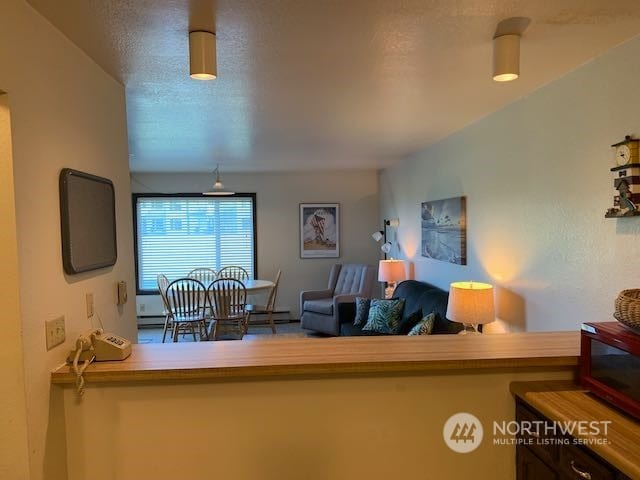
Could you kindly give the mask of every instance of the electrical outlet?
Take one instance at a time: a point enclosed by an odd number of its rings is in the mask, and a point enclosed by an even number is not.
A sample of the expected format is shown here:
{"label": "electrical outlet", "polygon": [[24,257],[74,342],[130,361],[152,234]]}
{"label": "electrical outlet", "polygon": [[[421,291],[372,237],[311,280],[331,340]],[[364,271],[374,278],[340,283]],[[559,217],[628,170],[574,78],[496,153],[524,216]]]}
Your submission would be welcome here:
{"label": "electrical outlet", "polygon": [[146,309],[146,305],[144,304],[139,304],[139,313],[145,313]]}
{"label": "electrical outlet", "polygon": [[87,318],[89,318],[93,317],[94,313],[94,303],[93,294],[91,293],[87,293],[86,296],[86,308]]}
{"label": "electrical outlet", "polygon": [[66,337],[65,324],[65,320],[64,316],[62,316],[51,320],[45,321],[46,335],[46,344],[47,350],[49,350],[56,346],[61,344],[65,342]]}

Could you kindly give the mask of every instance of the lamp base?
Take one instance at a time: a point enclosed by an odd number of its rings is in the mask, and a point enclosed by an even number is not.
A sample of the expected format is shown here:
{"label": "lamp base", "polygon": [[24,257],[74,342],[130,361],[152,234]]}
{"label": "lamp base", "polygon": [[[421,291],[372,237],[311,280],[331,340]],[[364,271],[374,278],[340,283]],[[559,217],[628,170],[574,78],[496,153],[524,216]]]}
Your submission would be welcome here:
{"label": "lamp base", "polygon": [[478,330],[478,326],[475,324],[468,323],[464,323],[464,329],[457,333],[462,335],[469,334],[481,334],[480,330],[479,332]]}
{"label": "lamp base", "polygon": [[395,282],[389,282],[387,288],[385,288],[385,299],[391,299],[393,296],[396,286]]}

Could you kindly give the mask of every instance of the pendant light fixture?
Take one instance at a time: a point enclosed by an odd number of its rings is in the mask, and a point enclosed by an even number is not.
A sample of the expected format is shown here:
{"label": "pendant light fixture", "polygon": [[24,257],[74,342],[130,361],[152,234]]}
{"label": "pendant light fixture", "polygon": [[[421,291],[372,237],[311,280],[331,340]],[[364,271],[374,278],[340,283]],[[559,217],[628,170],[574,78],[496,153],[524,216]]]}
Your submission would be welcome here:
{"label": "pendant light fixture", "polygon": [[203,191],[203,195],[212,196],[230,196],[236,193],[232,191],[226,190],[223,184],[220,179],[219,169],[219,165],[217,165],[213,173],[215,174],[215,182],[212,187],[210,191],[204,192]]}
{"label": "pendant light fixture", "polygon": [[216,52],[216,38],[214,33],[207,31],[191,31],[189,34],[190,73],[191,78],[199,80],[211,80],[215,79],[217,75]]}
{"label": "pendant light fixture", "polygon": [[493,80],[497,82],[507,82],[515,80],[520,76],[520,40],[522,35],[529,25],[532,19],[526,17],[510,17],[499,22],[494,33],[493,44]]}

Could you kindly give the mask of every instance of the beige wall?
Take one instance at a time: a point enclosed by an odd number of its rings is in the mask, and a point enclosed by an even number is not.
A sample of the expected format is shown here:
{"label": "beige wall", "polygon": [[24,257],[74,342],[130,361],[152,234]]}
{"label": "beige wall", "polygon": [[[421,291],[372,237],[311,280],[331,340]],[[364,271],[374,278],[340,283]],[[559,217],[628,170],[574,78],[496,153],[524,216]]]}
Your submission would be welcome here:
{"label": "beige wall", "polygon": [[11,149],[11,131],[9,106],[6,95],[0,93],[0,305],[2,305],[3,346],[0,350],[0,378],[2,382],[2,393],[0,397],[0,478],[6,479],[25,480],[29,478],[25,387],[20,315],[19,284],[14,194],[13,165]]}
{"label": "beige wall", "polygon": [[[3,0],[0,18],[0,88],[8,93],[11,99],[14,171],[22,338],[23,342],[27,418],[31,478],[53,480],[66,478],[66,459],[64,435],[64,420],[57,409],[62,399],[59,390],[50,390],[49,370],[63,362],[77,334],[91,326],[85,314],[84,298],[85,292],[93,292],[96,305],[106,328],[131,338],[136,338],[134,301],[119,309],[115,305],[116,281],[125,280],[133,287],[133,254],[124,88],[103,71],[22,0]],[[118,234],[118,261],[114,267],[67,277],[62,270],[58,189],[58,175],[62,167],[74,168],[113,179],[116,191]],[[64,345],[46,351],[44,321],[61,315],[66,317],[67,339]],[[18,407],[15,418],[21,418]]]}
{"label": "beige wall", "polygon": [[[223,173],[222,179],[227,187],[239,192],[256,192],[257,199],[258,277],[268,279],[274,278],[278,268],[283,270],[277,305],[290,307],[292,318],[298,318],[299,291],[307,289],[326,288],[330,268],[335,262],[375,264],[379,258],[379,245],[372,240],[370,234],[379,228],[378,213],[377,175],[374,170],[362,171],[297,173],[274,173],[238,174]],[[341,203],[341,250],[339,259],[301,259],[299,253],[299,203],[307,202]],[[132,173],[132,191],[142,193],[204,192],[211,187],[213,176],[209,174],[168,174]],[[160,303],[156,296],[151,296],[138,296],[138,304],[143,303],[157,309]]]}
{"label": "beige wall", "polygon": [[[539,369],[535,372],[520,369],[512,372],[495,371],[425,375],[239,381],[195,384],[189,383],[137,386],[89,386],[81,403],[76,402],[73,388],[65,388],[65,411],[70,459],[69,480],[209,479],[220,478],[239,480],[278,480],[429,479],[462,480],[472,478],[513,480],[515,470],[515,451],[513,446],[493,446],[492,421],[513,420],[515,408],[509,389],[509,382],[519,380],[571,378],[571,372]],[[466,454],[455,453],[444,444],[442,431],[445,421],[452,415],[461,412],[472,413],[482,422],[486,436],[476,451]]]}
{"label": "beige wall", "polygon": [[[638,270],[640,219],[604,219],[605,210],[612,206],[613,176],[609,170],[613,165],[612,145],[631,133],[640,138],[640,120],[637,107],[640,103],[640,61],[640,38],[636,38],[587,64],[566,76],[382,173],[380,179],[381,215],[400,218],[398,236],[403,256],[413,263],[416,278],[447,288],[450,282],[462,280],[488,281],[497,285],[498,314],[508,329],[547,330],[576,329],[582,321],[611,321],[614,298],[621,289],[640,287],[640,274]],[[420,205],[422,201],[466,195],[468,203],[468,266],[459,266],[420,257]],[[523,55],[523,75],[527,62]],[[495,88],[510,88],[496,83]]]}

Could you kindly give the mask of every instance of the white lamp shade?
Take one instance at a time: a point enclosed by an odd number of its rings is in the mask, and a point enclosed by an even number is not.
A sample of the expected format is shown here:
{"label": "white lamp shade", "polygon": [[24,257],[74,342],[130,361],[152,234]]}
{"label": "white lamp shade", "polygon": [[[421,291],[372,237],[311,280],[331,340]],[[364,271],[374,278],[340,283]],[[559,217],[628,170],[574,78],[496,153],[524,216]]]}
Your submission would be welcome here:
{"label": "white lamp shade", "polygon": [[380,260],[379,264],[378,279],[381,282],[397,282],[406,279],[406,275],[404,261],[400,260],[395,260],[391,259],[389,260]]}
{"label": "white lamp shade", "polygon": [[455,282],[450,285],[449,297],[447,311],[446,315],[449,320],[461,323],[470,324],[485,324],[495,321],[494,298],[493,286],[489,284],[476,282]]}
{"label": "white lamp shade", "polygon": [[372,238],[377,242],[379,242],[383,237],[383,233],[380,231],[375,231],[377,232],[372,233]]}
{"label": "white lamp shade", "polygon": [[520,36],[513,34],[499,36],[494,38],[493,65],[493,80],[500,82],[512,81],[519,77],[520,69]]}
{"label": "white lamp shade", "polygon": [[189,33],[190,72],[191,78],[199,80],[211,80],[216,78],[217,74],[216,51],[216,44],[215,33],[204,31],[194,31]]}

